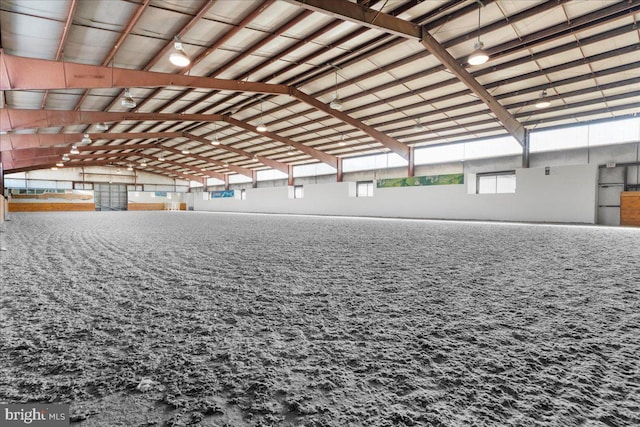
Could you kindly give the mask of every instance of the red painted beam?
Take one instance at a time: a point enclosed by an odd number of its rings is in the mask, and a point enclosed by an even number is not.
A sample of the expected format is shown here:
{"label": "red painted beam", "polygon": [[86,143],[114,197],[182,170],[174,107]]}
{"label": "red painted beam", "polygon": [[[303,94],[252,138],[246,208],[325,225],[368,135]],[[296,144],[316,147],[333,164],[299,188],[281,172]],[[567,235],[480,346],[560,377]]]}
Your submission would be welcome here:
{"label": "red painted beam", "polygon": [[263,135],[287,145],[291,146],[302,152],[327,164],[337,169],[337,157],[318,150],[270,132],[259,132],[256,127],[253,126],[224,114],[222,120],[228,123],[260,135]]}
{"label": "red painted beam", "polygon": [[223,116],[218,114],[193,114],[159,113],[115,112],[110,112],[54,110],[33,110],[11,109],[0,109],[0,130],[7,131],[21,129],[33,129],[94,123],[132,120],[139,121],[190,121],[213,122],[223,120]]}
{"label": "red painted beam", "polygon": [[20,57],[8,55],[0,48],[0,90],[77,89],[105,88],[155,87],[182,86],[233,91],[289,95],[289,87],[285,85],[220,79],[207,77],[173,74],[111,67]]}

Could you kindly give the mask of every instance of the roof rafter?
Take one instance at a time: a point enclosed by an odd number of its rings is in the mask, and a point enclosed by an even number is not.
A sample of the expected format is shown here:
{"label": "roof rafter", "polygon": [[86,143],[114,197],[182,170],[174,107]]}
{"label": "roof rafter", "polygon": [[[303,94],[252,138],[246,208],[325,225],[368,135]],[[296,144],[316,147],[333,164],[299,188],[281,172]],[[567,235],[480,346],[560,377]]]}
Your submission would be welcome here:
{"label": "roof rafter", "polygon": [[334,16],[338,16],[350,21],[403,37],[417,40],[444,65],[463,83],[480,98],[495,115],[509,133],[524,147],[525,143],[525,128],[465,69],[451,56],[441,44],[434,39],[428,31],[421,26],[381,12],[344,0],[287,0],[293,3],[298,4],[302,7],[307,8]]}

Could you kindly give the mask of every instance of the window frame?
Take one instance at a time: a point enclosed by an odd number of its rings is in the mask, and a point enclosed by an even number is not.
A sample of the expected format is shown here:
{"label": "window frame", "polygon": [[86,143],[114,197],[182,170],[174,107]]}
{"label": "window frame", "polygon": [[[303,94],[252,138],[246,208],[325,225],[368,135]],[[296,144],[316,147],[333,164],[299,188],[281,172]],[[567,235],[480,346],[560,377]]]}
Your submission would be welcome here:
{"label": "window frame", "polygon": [[[514,194],[517,189],[517,178],[515,170],[507,170],[505,171],[488,172],[480,173],[476,173],[476,194]],[[514,181],[513,191],[498,191],[498,177],[512,176]],[[483,191],[481,193],[481,180],[484,178],[494,178],[495,180],[494,191],[489,192]]]}

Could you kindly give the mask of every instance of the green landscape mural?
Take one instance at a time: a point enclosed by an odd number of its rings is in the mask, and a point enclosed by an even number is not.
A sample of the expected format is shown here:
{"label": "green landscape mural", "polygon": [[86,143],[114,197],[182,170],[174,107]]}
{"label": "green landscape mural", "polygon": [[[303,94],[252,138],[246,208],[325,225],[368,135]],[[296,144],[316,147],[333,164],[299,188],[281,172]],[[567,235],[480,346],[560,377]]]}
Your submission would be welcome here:
{"label": "green landscape mural", "polygon": [[443,175],[424,176],[416,177],[394,178],[377,180],[377,188],[402,187],[419,186],[442,185],[447,185],[464,184],[464,174],[447,174]]}

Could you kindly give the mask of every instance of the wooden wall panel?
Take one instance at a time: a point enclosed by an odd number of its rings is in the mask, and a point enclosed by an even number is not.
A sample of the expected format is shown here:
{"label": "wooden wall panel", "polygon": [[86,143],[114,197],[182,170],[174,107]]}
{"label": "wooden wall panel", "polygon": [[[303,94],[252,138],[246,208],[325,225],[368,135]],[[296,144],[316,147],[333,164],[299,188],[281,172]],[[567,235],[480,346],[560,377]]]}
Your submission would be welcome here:
{"label": "wooden wall panel", "polygon": [[161,210],[165,210],[165,203],[137,203],[129,202],[128,205],[127,209],[131,211],[140,211]]}
{"label": "wooden wall panel", "polygon": [[47,203],[49,202],[39,203],[36,202],[32,203],[27,202],[21,203],[9,202],[9,212],[48,212],[71,211],[96,211],[95,203]]}
{"label": "wooden wall panel", "polygon": [[620,196],[620,224],[628,226],[640,226],[640,192],[623,192]]}

